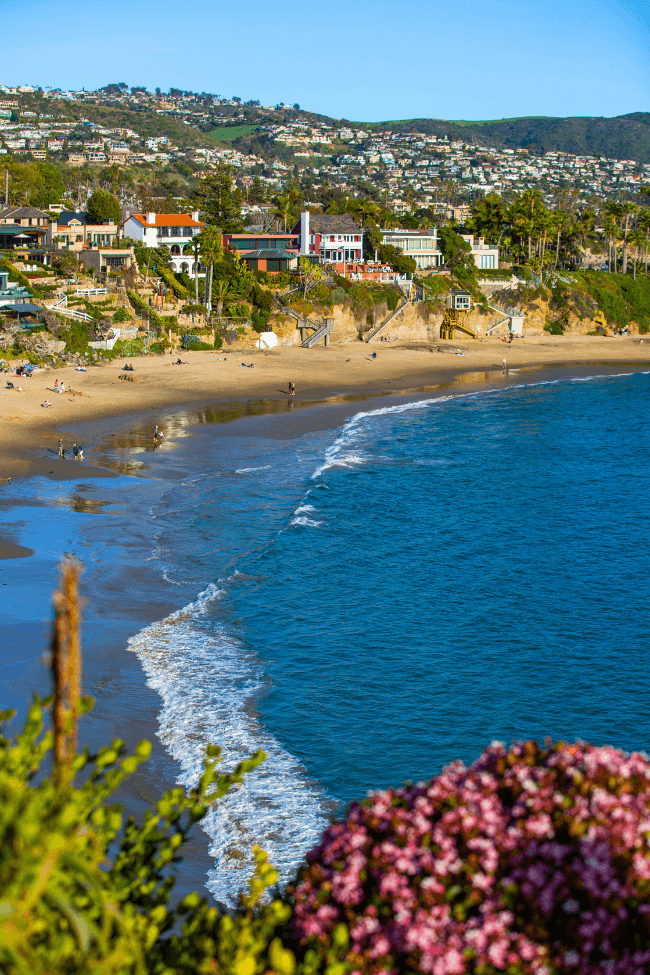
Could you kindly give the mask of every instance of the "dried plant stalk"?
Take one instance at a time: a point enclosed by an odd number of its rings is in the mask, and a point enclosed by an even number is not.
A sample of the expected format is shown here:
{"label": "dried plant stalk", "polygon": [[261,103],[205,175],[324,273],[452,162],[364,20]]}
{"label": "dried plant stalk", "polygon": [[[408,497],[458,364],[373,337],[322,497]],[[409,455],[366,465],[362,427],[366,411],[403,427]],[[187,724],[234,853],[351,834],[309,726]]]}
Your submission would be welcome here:
{"label": "dried plant stalk", "polygon": [[60,784],[65,781],[70,773],[76,746],[81,687],[80,602],[78,590],[79,586],[80,566],[75,562],[69,560],[63,563],[61,586],[54,596],[54,619],[52,639],[52,669],[54,685],[54,709],[53,714],[55,775]]}

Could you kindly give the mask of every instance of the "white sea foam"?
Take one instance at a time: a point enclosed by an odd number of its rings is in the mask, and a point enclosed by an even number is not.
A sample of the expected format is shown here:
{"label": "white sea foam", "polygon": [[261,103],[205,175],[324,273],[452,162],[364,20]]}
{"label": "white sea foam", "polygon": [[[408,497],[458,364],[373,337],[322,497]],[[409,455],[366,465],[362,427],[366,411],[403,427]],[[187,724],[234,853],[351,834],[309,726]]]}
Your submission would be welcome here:
{"label": "white sea foam", "polygon": [[264,465],[264,466],[236,469],[235,472],[237,474],[244,474],[262,470],[266,470],[271,469],[272,465]]}
{"label": "white sea foam", "polygon": [[317,510],[315,506],[308,504],[302,504],[296,508],[293,515],[298,515],[306,513],[312,513]]}
{"label": "white sea foam", "polygon": [[202,824],[210,839],[210,852],[216,863],[208,875],[208,887],[219,901],[233,905],[253,870],[252,849],[256,843],[266,850],[284,883],[292,876],[307,850],[316,844],[326,822],[322,795],[307,777],[299,762],[262,728],[250,705],[253,698],[264,688],[263,677],[255,657],[235,637],[211,618],[207,627],[201,618],[223,591],[211,584],[194,602],[160,622],[147,627],[129,641],[130,648],[139,655],[149,686],[157,691],[162,701],[158,735],[173,758],[181,765],[180,780],[187,787],[195,784],[200,773],[206,744],[215,743],[222,747],[222,770],[232,770],[238,762],[262,748],[267,754],[266,761],[211,810]]}
{"label": "white sea foam", "polygon": [[310,527],[319,527],[323,524],[322,521],[318,521],[305,516],[297,516],[293,517],[290,524],[292,525]]}

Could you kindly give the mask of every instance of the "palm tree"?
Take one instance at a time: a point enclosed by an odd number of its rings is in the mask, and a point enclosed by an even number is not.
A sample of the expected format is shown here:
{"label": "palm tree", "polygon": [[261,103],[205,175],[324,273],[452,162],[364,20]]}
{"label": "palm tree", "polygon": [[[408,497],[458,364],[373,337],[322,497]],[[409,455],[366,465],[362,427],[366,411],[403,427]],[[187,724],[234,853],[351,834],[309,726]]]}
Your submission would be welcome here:
{"label": "palm tree", "polygon": [[642,249],[646,241],[645,235],[641,229],[637,227],[629,236],[629,242],[635,246],[633,261],[633,279],[636,280],[636,270]]}
{"label": "palm tree", "polygon": [[222,315],[224,302],[229,298],[234,296],[235,293],[232,288],[230,281],[224,278],[216,281],[214,288],[214,294],[216,298],[217,310],[217,316],[220,317]]}
{"label": "palm tree", "polygon": [[286,234],[287,228],[287,221],[293,216],[295,209],[295,202],[289,194],[285,193],[285,194],[277,198],[275,215],[283,219],[284,225],[284,231]]}
{"label": "palm tree", "polygon": [[648,258],[650,231],[650,209],[644,207],[640,213],[637,222],[637,226],[640,230],[645,232],[644,245],[644,254],[645,274],[647,277],[648,271]]}
{"label": "palm tree", "polygon": [[212,225],[206,225],[199,235],[199,239],[201,255],[204,266],[209,267],[209,275],[206,271],[207,282],[206,283],[206,305],[207,309],[208,323],[210,322],[212,303],[212,285],[214,264],[219,262],[223,255],[223,251],[222,234],[220,229]]}
{"label": "palm tree", "polygon": [[611,201],[606,204],[605,210],[607,217],[605,223],[606,231],[608,234],[610,254],[609,257],[609,268],[610,274],[612,269],[612,262],[611,255],[613,246],[614,258],[614,271],[616,274],[617,268],[616,239],[618,235],[618,221],[623,214],[623,209],[620,203],[615,201]]}
{"label": "palm tree", "polygon": [[561,237],[569,221],[569,215],[565,210],[559,209],[553,214],[552,225],[556,235],[555,261],[553,270],[556,271],[558,263]]}
{"label": "palm tree", "polygon": [[623,212],[625,216],[623,257],[623,266],[622,273],[627,274],[627,247],[629,226],[630,216],[634,216],[639,213],[639,208],[636,204],[630,203],[625,203],[623,206]]}

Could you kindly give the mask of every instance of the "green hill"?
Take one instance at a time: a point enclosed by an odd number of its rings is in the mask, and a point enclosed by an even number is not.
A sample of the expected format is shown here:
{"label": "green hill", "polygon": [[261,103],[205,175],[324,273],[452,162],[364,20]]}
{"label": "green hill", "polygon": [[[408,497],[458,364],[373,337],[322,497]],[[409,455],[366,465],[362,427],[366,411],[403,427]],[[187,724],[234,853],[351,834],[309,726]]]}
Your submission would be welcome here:
{"label": "green hill", "polygon": [[467,140],[500,148],[527,148],[539,151],[561,151],[582,155],[601,155],[612,158],[631,159],[644,163],[650,163],[650,113],[639,112],[611,118],[599,117],[529,117],[484,121],[417,119],[381,122],[371,127],[408,132],[416,132]]}

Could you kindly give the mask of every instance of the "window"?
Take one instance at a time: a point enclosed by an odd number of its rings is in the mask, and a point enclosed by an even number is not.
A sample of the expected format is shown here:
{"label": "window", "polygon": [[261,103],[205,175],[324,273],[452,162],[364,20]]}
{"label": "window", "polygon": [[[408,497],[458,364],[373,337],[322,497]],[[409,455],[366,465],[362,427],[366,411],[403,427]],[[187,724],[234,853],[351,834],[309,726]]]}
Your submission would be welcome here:
{"label": "window", "polygon": [[193,234],[193,228],[191,227],[183,227],[182,230],[182,235],[185,237],[191,237]]}
{"label": "window", "polygon": [[170,233],[170,228],[168,227],[162,227],[161,230],[161,236],[164,237],[169,237]]}

